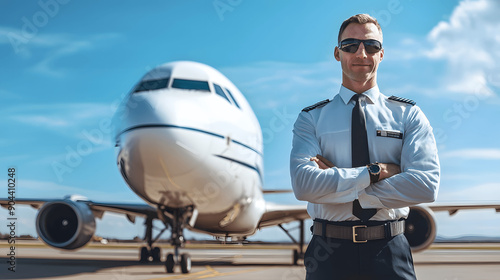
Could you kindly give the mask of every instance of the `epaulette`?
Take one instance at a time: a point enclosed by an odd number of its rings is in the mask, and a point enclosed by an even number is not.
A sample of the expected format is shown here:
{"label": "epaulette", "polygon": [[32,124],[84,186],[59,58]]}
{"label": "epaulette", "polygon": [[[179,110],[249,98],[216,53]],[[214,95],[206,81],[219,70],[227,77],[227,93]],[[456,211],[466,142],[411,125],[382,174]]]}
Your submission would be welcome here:
{"label": "epaulette", "polygon": [[301,110],[307,112],[308,112],[314,109],[325,105],[331,101],[328,99],[321,101],[316,103],[316,104],[306,107],[303,109]]}
{"label": "epaulette", "polygon": [[408,103],[406,104],[411,104],[412,106],[416,105],[416,102],[412,100],[405,98],[403,98],[395,96],[391,96],[387,99],[399,102]]}

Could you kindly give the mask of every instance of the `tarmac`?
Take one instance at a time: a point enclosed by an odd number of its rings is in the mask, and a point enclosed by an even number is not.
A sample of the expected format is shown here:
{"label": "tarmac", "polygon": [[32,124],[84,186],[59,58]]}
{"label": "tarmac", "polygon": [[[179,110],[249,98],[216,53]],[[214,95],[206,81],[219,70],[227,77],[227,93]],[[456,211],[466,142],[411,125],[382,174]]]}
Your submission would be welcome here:
{"label": "tarmac", "polygon": [[[190,274],[182,274],[179,267],[173,274],[166,274],[164,263],[138,263],[138,245],[109,244],[105,245],[92,245],[76,251],[62,251],[51,248],[39,243],[18,244],[15,250],[15,272],[7,270],[11,265],[7,256],[10,250],[6,244],[0,242],[0,279],[63,279],[68,280],[87,279],[124,280],[135,279],[163,280],[174,279],[263,279],[305,279],[305,269],[303,265],[292,266],[292,245],[196,245],[180,250],[190,253],[192,258],[192,269]],[[500,279],[500,244],[459,243],[461,244],[433,244],[429,250],[413,254],[418,279],[435,280]],[[167,246],[162,247],[162,257],[172,249]]]}

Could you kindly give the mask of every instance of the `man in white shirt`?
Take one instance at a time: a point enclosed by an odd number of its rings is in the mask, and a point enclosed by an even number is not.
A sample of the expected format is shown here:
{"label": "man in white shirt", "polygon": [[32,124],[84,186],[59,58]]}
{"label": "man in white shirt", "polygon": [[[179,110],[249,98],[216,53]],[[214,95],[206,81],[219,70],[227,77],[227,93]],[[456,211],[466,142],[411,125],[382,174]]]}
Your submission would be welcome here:
{"label": "man in white shirt", "polygon": [[408,217],[410,205],[435,201],[438,192],[440,170],[435,140],[429,122],[418,106],[413,101],[393,96],[387,97],[380,92],[377,83],[377,69],[384,56],[382,30],[375,18],[365,14],[360,14],[347,19],[340,28],[337,46],[334,53],[336,60],[341,62],[342,72],[342,85],[340,91],[333,99],[320,102],[302,110],[294,126],[293,148],[291,152],[290,167],[292,185],[297,199],[308,201],[308,211],[313,220],[313,237],[304,256],[308,279],[416,279],[409,245],[404,235],[404,219]]}

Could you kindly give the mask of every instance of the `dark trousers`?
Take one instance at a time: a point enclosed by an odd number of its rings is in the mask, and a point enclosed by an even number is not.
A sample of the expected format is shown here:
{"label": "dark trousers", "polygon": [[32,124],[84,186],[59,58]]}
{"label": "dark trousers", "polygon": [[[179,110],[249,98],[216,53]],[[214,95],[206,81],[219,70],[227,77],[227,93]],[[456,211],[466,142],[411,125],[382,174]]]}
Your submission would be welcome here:
{"label": "dark trousers", "polygon": [[403,234],[401,234],[391,238],[379,240],[371,240],[365,243],[353,243],[352,240],[347,240],[328,238],[318,235],[314,235],[305,253],[304,263],[307,271],[306,280],[331,280],[335,279],[344,280],[375,280],[416,279],[410,247],[406,238]]}

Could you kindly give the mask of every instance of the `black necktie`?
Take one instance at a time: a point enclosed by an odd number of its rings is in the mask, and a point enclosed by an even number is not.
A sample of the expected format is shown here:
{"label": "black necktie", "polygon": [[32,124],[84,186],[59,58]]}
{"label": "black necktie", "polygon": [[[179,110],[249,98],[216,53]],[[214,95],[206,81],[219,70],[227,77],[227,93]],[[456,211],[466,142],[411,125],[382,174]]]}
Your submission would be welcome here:
{"label": "black necktie", "polygon": [[[365,96],[361,94],[356,94],[351,98],[356,102],[352,112],[351,135],[352,163],[352,167],[358,167],[370,164],[368,144],[364,110],[361,108],[361,101],[365,99]],[[358,199],[353,201],[353,215],[360,219],[363,222],[367,221],[377,213],[377,209],[363,209],[360,204]]]}

